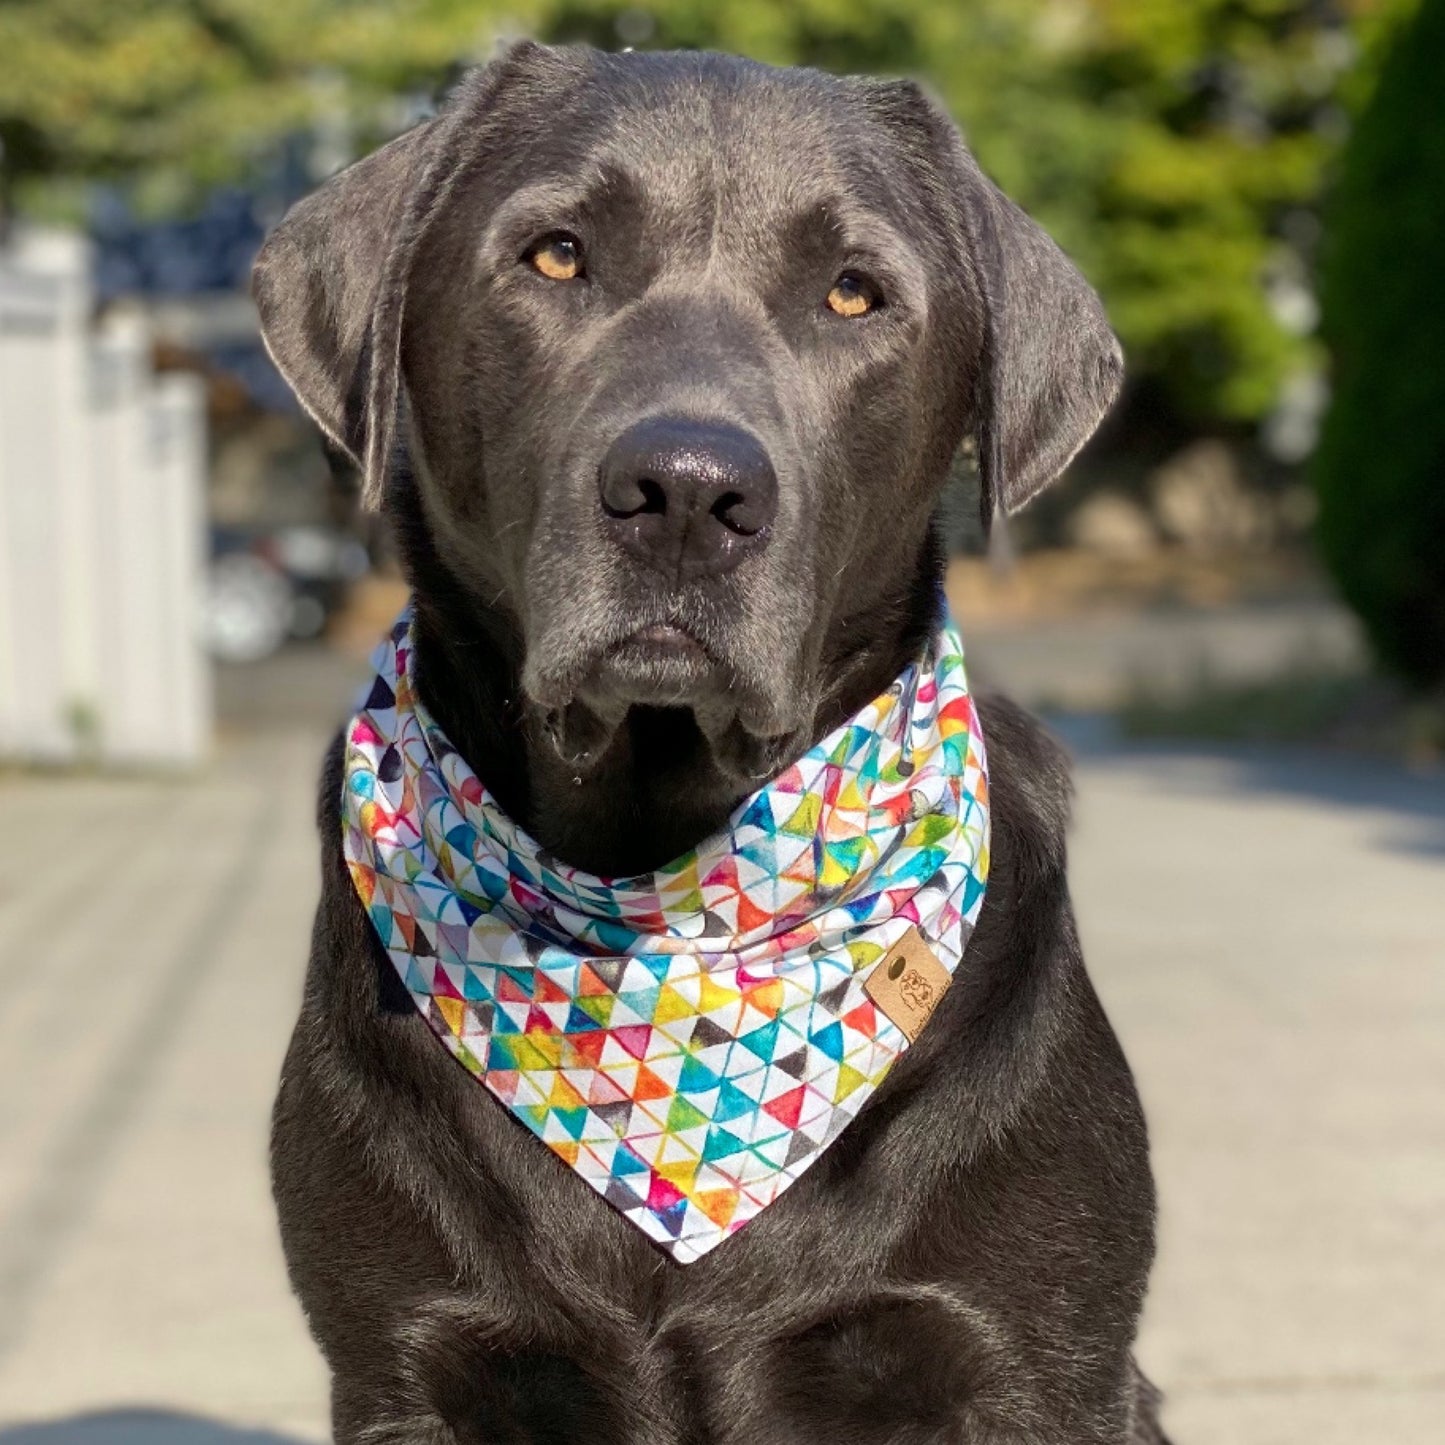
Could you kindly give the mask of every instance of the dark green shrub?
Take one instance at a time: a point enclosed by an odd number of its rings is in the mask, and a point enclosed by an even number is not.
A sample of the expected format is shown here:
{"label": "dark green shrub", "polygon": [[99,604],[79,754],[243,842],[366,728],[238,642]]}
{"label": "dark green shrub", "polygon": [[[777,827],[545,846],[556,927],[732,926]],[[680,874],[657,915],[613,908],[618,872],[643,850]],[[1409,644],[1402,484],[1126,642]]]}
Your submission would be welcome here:
{"label": "dark green shrub", "polygon": [[1348,602],[1360,615],[1382,662],[1414,684],[1427,688],[1445,682],[1445,0],[1424,0],[1413,20],[1402,29],[1382,69],[1377,88],[1347,147],[1327,220],[1323,284],[1324,328],[1334,359],[1334,394],[1314,468],[1320,503],[1319,542]]}

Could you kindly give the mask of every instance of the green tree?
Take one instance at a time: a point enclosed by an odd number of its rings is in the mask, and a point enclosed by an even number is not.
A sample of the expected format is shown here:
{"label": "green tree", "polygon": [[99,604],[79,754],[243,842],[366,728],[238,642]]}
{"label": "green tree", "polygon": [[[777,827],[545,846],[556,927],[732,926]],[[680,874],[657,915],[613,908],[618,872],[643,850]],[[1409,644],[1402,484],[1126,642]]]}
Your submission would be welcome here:
{"label": "green tree", "polygon": [[1088,0],[975,0],[961,5],[923,0],[801,0],[775,5],[752,0],[660,0],[639,10],[623,0],[555,0],[540,13],[550,33],[615,44],[717,46],[775,61],[922,75],[959,118],[984,166],[1063,243],[1102,292],[1128,352],[1131,376],[1149,383],[1187,425],[1254,422],[1270,410],[1289,374],[1318,362],[1305,327],[1282,313],[1275,298],[1307,286],[1321,178],[1343,130],[1341,94],[1364,75],[1376,35],[1413,0]]}
{"label": "green tree", "polygon": [[44,208],[68,182],[102,179],[141,181],[172,207],[184,205],[206,184],[242,174],[278,137],[325,122],[385,129],[396,113],[396,98],[419,87],[428,91],[462,64],[484,56],[494,38],[501,6],[470,0],[0,0],[0,167],[13,205]]}
{"label": "green tree", "polygon": [[1325,330],[1334,355],[1334,395],[1314,467],[1321,504],[1320,545],[1346,597],[1360,614],[1383,662],[1422,687],[1445,682],[1445,308],[1438,304],[1440,259],[1445,240],[1445,93],[1440,84],[1445,55],[1445,0],[1427,0],[1391,50],[1374,96],[1354,132],[1331,203],[1323,293]]}
{"label": "green tree", "polygon": [[396,95],[428,91],[487,50],[499,26],[617,46],[717,46],[772,61],[924,76],[961,120],[983,164],[1063,242],[1101,290],[1128,351],[1131,374],[1151,406],[1189,427],[1250,425],[1270,410],[1290,373],[1319,363],[1315,343],[1278,306],[1278,297],[1308,279],[1317,193],[1342,129],[1341,94],[1368,76],[1373,37],[1414,0],[872,0],[122,0],[0,0],[0,131],[5,173],[22,207],[55,195],[56,178],[143,177],[156,205],[179,205],[201,185],[244,169],[279,136],[330,123],[364,144],[398,123]]}

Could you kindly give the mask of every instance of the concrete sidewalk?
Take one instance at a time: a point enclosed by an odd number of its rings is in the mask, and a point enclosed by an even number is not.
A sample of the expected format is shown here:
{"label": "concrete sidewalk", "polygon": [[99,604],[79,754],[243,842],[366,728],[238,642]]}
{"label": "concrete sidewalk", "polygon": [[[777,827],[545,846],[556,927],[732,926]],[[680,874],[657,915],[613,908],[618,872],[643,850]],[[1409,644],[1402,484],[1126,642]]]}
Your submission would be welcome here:
{"label": "concrete sidewalk", "polygon": [[[194,783],[28,779],[0,783],[0,970],[0,1090],[9,1103],[0,1127],[0,1422],[64,1417],[112,1405],[140,1404],[280,1429],[307,1440],[325,1439],[325,1376],[285,1283],[264,1169],[268,1108],[297,1003],[317,874],[312,802],[321,737],[274,734],[228,749],[208,776]],[[87,1432],[72,1425],[36,1442],[170,1440],[153,1428],[134,1436]],[[174,1445],[200,1445],[211,1437],[183,1431]]]}
{"label": "concrete sidewalk", "polygon": [[[1334,759],[1102,752],[1083,757],[1073,881],[1090,965],[1138,1073],[1154,1130],[1163,1245],[1140,1349],[1145,1366],[1169,1395],[1167,1419],[1179,1445],[1431,1445],[1445,1436],[1445,782]],[[325,1378],[284,1281],[263,1168],[267,1109],[296,1004],[316,884],[311,793],[324,732],[263,729],[232,738],[207,776],[195,781],[0,779],[0,1089],[9,1106],[0,1115],[0,1445],[287,1445],[326,1439]]]}
{"label": "concrete sidewalk", "polygon": [[1160,1250],[1140,1343],[1141,1361],[1169,1397],[1165,1416],[1178,1445],[1421,1445],[1445,1440],[1445,785],[1353,759],[1259,753],[1217,757],[1132,753],[1083,759],[1071,879],[1087,960],[1136,1072],[1150,1119],[1161,1209]]}

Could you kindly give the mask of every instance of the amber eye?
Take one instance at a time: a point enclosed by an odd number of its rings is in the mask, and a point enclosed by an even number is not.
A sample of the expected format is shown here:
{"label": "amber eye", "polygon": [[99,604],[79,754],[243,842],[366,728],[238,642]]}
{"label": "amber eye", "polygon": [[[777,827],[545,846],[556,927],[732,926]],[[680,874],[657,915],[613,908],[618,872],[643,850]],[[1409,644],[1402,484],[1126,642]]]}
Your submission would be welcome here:
{"label": "amber eye", "polygon": [[838,277],[826,298],[827,307],[842,318],[859,318],[881,305],[881,297],[873,284],[864,277],[852,272],[846,272]]}
{"label": "amber eye", "polygon": [[562,233],[555,233],[540,239],[527,253],[525,258],[538,273],[551,280],[564,281],[575,279],[582,274],[582,255],[581,244],[575,237]]}

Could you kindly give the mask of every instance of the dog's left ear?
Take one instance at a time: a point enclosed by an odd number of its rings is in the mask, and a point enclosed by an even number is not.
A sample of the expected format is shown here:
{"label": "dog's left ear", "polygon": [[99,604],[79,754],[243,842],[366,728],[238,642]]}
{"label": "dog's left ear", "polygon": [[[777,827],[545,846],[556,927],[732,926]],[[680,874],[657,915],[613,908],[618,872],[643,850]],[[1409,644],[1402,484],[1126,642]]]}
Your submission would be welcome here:
{"label": "dog's left ear", "polygon": [[887,82],[876,97],[895,126],[901,126],[928,177],[929,189],[950,212],[951,228],[972,270],[977,302],[982,306],[982,348],[973,385],[971,428],[977,442],[985,529],[997,508],[1014,512],[1059,476],[1096,429],[1119,393],[1123,374],[1122,350],[1108,323],[1100,299],[1075,266],[1043,230],[984,175],[949,116],[912,81]]}
{"label": "dog's left ear", "polygon": [[965,221],[973,229],[975,258],[985,303],[985,339],[977,391],[974,426],[982,485],[983,522],[987,528],[994,510],[1016,511],[1059,476],[1098,427],[1119,394],[1123,376],[1123,351],[1109,325],[1100,298],[1065,254],[1031,218],[988,179],[958,142],[968,178]]}

